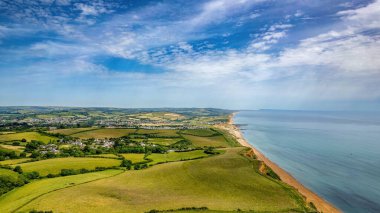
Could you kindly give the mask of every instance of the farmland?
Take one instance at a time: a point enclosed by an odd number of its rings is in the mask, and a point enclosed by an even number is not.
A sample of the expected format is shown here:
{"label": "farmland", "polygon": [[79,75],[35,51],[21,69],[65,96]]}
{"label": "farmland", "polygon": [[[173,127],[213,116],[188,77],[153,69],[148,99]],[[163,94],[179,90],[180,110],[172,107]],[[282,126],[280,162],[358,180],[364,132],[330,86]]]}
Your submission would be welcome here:
{"label": "farmland", "polygon": [[97,167],[106,167],[119,166],[121,161],[114,159],[90,158],[54,158],[56,159],[51,159],[32,162],[24,163],[20,165],[24,172],[30,172],[34,171],[39,172],[40,176],[45,176],[49,174],[59,174],[61,171],[61,169],[73,169],[78,170],[84,168],[84,169],[93,170]]}
{"label": "farmland", "polygon": [[90,128],[71,128],[63,129],[59,129],[48,131],[50,133],[57,133],[65,135],[73,135],[73,134],[85,131],[87,131],[92,130],[97,128],[88,127]]}
{"label": "farmland", "polygon": [[15,141],[22,141],[20,140],[25,139],[29,142],[32,140],[43,141],[41,142],[48,143],[49,141],[53,141],[57,140],[57,138],[43,135],[37,132],[23,132],[21,133],[2,134],[0,134],[0,142]]}
{"label": "farmland", "polygon": [[133,129],[119,129],[106,128],[102,129],[98,129],[86,131],[82,131],[78,133],[70,135],[73,137],[77,137],[82,139],[97,138],[116,138],[128,135],[128,134],[133,133],[137,130]]}
{"label": "farmland", "polygon": [[[71,176],[46,179],[35,181],[8,193],[4,196],[0,197],[0,212],[11,212],[17,210],[35,199],[45,194],[65,188],[70,187],[92,181],[116,175],[121,173],[121,170],[106,170],[108,171],[97,172]],[[61,205],[65,205],[63,202]]]}
{"label": "farmland", "polygon": [[[148,169],[137,171],[130,171],[123,174],[108,178],[83,184],[49,193],[39,197],[21,208],[20,211],[28,211],[33,209],[44,210],[51,210],[55,212],[120,212],[124,211],[133,212],[144,212],[154,209],[164,210],[169,209],[177,209],[185,207],[198,207],[207,206],[210,210],[232,211],[237,209],[272,212],[297,210],[302,212],[305,208],[301,197],[292,189],[277,181],[261,175],[257,172],[257,162],[245,158],[238,154],[243,149],[237,148],[227,150],[225,154],[213,157],[190,161],[186,161],[157,165]],[[4,210],[9,210],[11,206],[15,207],[26,200],[18,197],[24,194],[17,191],[0,199],[0,204],[6,203]],[[70,203],[70,205],[61,205],[64,203]],[[27,192],[32,191],[28,188]]]}
{"label": "farmland", "polygon": [[223,136],[219,136],[205,137],[190,135],[183,135],[183,137],[191,142],[194,146],[199,147],[211,146],[218,147],[228,147],[230,146],[227,142]]}
{"label": "farmland", "polygon": [[184,152],[171,152],[164,154],[154,154],[147,156],[147,159],[151,159],[153,161],[148,164],[153,165],[159,163],[188,160],[200,158],[208,156],[209,155],[205,154],[203,150],[194,150],[196,151]]}
{"label": "farmland", "polygon": [[122,156],[126,159],[131,161],[132,163],[136,163],[145,162],[146,160],[144,158],[145,154],[140,154],[130,153],[128,154],[121,154],[121,156]]}

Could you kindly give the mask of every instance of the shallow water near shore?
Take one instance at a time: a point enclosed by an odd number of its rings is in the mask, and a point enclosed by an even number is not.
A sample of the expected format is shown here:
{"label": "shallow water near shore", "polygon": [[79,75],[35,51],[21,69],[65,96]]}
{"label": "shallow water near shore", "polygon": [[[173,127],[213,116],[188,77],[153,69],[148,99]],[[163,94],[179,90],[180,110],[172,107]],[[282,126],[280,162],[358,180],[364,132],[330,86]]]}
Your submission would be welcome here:
{"label": "shallow water near shore", "polygon": [[241,111],[235,115],[234,120],[235,124],[242,124],[241,128],[245,138],[254,146],[270,159],[292,175],[304,185],[331,203],[345,212],[351,213],[364,212],[380,212],[380,114],[376,113],[340,112],[316,112],[294,111],[262,110],[258,111]]}

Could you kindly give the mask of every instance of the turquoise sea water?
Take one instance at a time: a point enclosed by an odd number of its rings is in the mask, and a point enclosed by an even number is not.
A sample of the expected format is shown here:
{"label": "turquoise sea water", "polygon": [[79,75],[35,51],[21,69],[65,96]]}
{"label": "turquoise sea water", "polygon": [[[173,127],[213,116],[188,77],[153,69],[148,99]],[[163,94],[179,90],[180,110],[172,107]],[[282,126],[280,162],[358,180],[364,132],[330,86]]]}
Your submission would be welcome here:
{"label": "turquoise sea water", "polygon": [[241,124],[242,132],[247,140],[269,158],[291,174],[303,184],[345,212],[351,213],[367,212],[380,213],[380,114],[376,113],[341,112],[316,112],[294,111],[260,110],[258,111],[241,111],[234,118],[235,124]]}

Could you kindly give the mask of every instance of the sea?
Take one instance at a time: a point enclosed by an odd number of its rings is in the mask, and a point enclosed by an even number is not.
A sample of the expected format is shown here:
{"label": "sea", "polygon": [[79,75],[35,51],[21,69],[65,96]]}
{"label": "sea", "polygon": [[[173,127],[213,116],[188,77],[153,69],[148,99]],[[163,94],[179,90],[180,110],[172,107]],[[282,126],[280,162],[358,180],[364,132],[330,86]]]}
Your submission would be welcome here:
{"label": "sea", "polygon": [[239,125],[247,141],[267,157],[289,173],[304,185],[343,211],[349,213],[380,213],[380,112],[340,112],[261,110],[255,111],[239,111],[234,118],[234,122]]}

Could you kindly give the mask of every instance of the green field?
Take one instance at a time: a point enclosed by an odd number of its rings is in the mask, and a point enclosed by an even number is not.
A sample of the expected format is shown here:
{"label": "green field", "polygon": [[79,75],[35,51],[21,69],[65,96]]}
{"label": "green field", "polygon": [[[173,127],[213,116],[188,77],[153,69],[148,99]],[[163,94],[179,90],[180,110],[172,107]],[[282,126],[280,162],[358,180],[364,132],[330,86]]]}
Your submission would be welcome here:
{"label": "green field", "polygon": [[145,129],[140,129],[135,133],[140,134],[154,134],[161,137],[181,137],[177,134],[178,130],[176,130],[168,129],[170,130],[162,129],[153,130]]}
{"label": "green field", "polygon": [[13,141],[22,141],[20,140],[25,139],[29,142],[32,140],[43,141],[41,142],[48,143],[49,141],[53,141],[57,140],[57,138],[49,136],[41,135],[40,133],[34,132],[24,132],[20,133],[14,133],[10,134],[0,135],[0,142]]}
{"label": "green field", "polygon": [[218,133],[210,129],[187,129],[189,130],[185,130],[181,131],[181,134],[186,134],[198,136],[205,137],[214,136],[212,135],[218,134]]}
{"label": "green field", "polygon": [[191,135],[182,135],[185,139],[189,140],[195,147],[203,147],[207,146],[220,147],[230,147],[230,145],[225,139],[223,136],[204,137],[203,137]]}
{"label": "green field", "polygon": [[105,138],[117,138],[128,135],[128,134],[133,133],[137,130],[135,129],[121,129],[106,128],[102,129],[98,129],[87,131],[85,131],[70,135],[73,137],[77,137],[83,139],[96,138],[100,139]]}
{"label": "green field", "polygon": [[71,158],[56,158],[20,164],[20,165],[24,172],[28,172],[37,171],[41,176],[45,176],[49,174],[59,174],[62,169],[74,169],[78,170],[83,168],[85,169],[92,170],[98,167],[105,167],[120,166],[121,161],[116,159],[98,158],[75,158],[69,157]]}
{"label": "green field", "polygon": [[110,158],[118,158],[120,157],[114,154],[100,154],[96,155],[87,155],[91,157],[95,157]]}
{"label": "green field", "polygon": [[127,154],[119,154],[121,155],[126,159],[132,161],[132,163],[136,163],[145,162],[146,160],[144,158],[145,154],[137,154],[133,153],[129,153]]}
{"label": "green field", "polygon": [[[122,173],[122,170],[107,170],[105,171],[88,173],[86,174],[77,175],[62,177],[46,179],[34,181],[21,187],[14,190],[0,197],[0,212],[11,212],[16,211],[24,205],[25,205],[37,198],[41,196],[50,192],[54,191],[58,192],[57,190],[96,180],[116,175]],[[65,205],[63,202],[59,205]],[[83,197],[83,196],[83,195],[77,198]]]}
{"label": "green field", "polygon": [[162,145],[167,146],[175,143],[184,139],[180,138],[149,138],[148,141],[150,143]]}
{"label": "green field", "polygon": [[158,154],[154,153],[148,156],[147,158],[152,160],[153,161],[149,163],[149,165],[153,165],[159,163],[169,162],[185,160],[194,159],[208,156],[208,154],[205,154],[203,150],[194,150],[196,151],[182,152],[171,152],[164,154]]}
{"label": "green field", "polygon": [[19,159],[15,159],[0,161],[0,165],[12,165],[17,164],[28,161],[29,160],[31,159],[29,158],[23,158]]}
{"label": "green field", "polygon": [[[224,154],[192,161],[184,161],[157,165],[147,169],[135,171],[129,171],[120,175],[71,187],[46,194],[35,199],[23,207],[21,211],[27,212],[33,209],[40,210],[50,210],[57,212],[144,212],[154,209],[163,210],[187,207],[207,207],[212,210],[229,211],[236,211],[237,209],[273,212],[290,212],[294,209],[304,213],[304,202],[295,190],[276,180],[263,176],[257,172],[258,162],[237,154],[244,148],[231,148]],[[59,181],[57,177],[26,185],[0,198],[0,212],[7,212],[20,206],[40,194],[52,191],[51,187],[57,184],[64,185],[75,181]],[[66,178],[76,178],[78,175]]]}
{"label": "green field", "polygon": [[11,145],[1,144],[0,147],[0,149],[3,149],[11,151],[16,151],[14,152],[19,153],[24,152],[22,151],[26,148],[22,146],[15,146]]}
{"label": "green field", "polygon": [[13,171],[8,169],[0,168],[0,176],[6,176],[17,179],[19,176],[19,174]]}
{"label": "green field", "polygon": [[57,133],[65,135],[70,135],[81,132],[86,131],[92,130],[96,128],[69,128],[67,129],[59,129],[48,131],[50,133]]}

